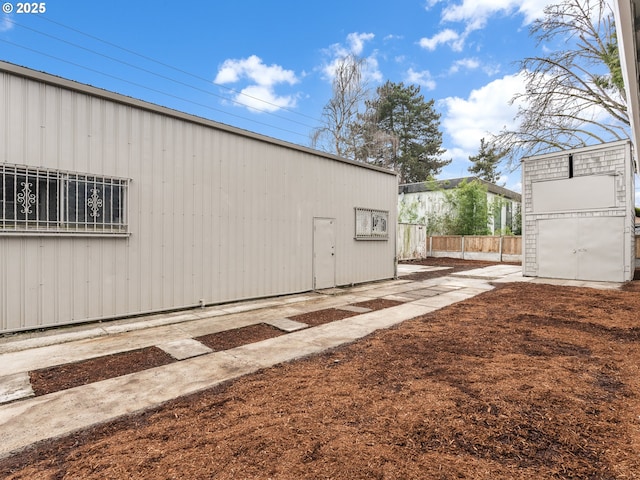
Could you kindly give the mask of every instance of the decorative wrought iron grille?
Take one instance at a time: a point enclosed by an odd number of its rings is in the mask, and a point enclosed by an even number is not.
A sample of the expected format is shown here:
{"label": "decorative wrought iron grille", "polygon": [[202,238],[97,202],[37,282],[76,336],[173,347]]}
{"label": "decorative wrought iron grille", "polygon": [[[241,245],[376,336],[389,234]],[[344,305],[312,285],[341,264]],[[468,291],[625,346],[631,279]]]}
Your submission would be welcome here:
{"label": "decorative wrought iron grille", "polygon": [[126,199],[128,187],[128,180],[3,164],[0,168],[0,232],[59,232],[92,233],[127,233],[126,209]]}
{"label": "decorative wrought iron grille", "polygon": [[362,208],[356,208],[355,211],[356,216],[355,229],[355,238],[358,240],[388,240],[388,211],[377,210]]}

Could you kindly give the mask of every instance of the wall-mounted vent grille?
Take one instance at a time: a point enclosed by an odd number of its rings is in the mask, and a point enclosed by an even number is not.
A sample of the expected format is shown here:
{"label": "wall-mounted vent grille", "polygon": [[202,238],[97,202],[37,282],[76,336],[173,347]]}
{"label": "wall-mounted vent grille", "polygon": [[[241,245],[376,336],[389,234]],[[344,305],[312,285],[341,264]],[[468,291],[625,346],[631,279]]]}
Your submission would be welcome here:
{"label": "wall-mounted vent grille", "polygon": [[387,211],[377,210],[362,208],[355,208],[355,238],[358,240],[388,240],[388,220],[389,212]]}

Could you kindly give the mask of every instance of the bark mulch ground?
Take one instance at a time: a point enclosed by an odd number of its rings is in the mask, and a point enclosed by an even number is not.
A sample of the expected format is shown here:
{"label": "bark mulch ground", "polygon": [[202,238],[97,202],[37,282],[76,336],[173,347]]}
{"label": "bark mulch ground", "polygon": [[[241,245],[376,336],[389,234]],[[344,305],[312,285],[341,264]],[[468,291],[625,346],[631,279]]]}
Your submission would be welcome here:
{"label": "bark mulch ground", "polygon": [[204,344],[215,351],[225,350],[238,347],[239,346],[272,338],[285,334],[285,332],[270,325],[261,323],[248,326],[207,335],[195,338],[198,341]]}
{"label": "bark mulch ground", "polygon": [[320,310],[288,317],[291,320],[307,324],[310,326],[316,326],[358,315],[358,313],[334,308],[328,308]]}
{"label": "bark mulch ground", "polygon": [[380,310],[386,308],[388,308],[402,304],[405,302],[388,299],[384,299],[375,299],[359,302],[352,304],[354,306],[359,307],[368,308],[372,310]]}
{"label": "bark mulch ground", "polygon": [[29,372],[32,388],[36,396],[44,395],[62,390],[140,371],[168,364],[177,360],[155,346],[92,359],[84,361],[50,367]]}
{"label": "bark mulch ground", "polygon": [[[307,324],[310,326],[317,326],[326,323],[351,317],[360,313],[334,308],[325,309],[289,317],[289,319]],[[350,305],[354,306],[366,308],[373,310],[379,310],[399,305],[405,302],[386,299],[373,299],[356,303]]]}
{"label": "bark mulch ground", "polygon": [[269,368],[198,394],[172,401],[158,408],[37,445],[11,457],[0,460],[0,479],[182,479],[186,478],[247,479],[549,479],[638,479],[640,466],[640,282],[635,281],[620,292],[523,283],[506,284],[494,290],[374,334],[352,344],[303,359]]}

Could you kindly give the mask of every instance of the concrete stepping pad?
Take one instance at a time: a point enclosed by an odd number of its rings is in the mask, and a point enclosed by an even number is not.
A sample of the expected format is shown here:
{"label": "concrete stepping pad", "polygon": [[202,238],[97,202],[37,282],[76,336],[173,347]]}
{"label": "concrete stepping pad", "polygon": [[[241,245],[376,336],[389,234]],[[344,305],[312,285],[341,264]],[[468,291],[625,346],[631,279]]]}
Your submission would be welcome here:
{"label": "concrete stepping pad", "polygon": [[420,289],[404,292],[403,292],[402,296],[410,297],[412,300],[425,298],[434,296],[442,294],[444,292],[441,290],[432,289],[426,288],[422,288],[424,289]]}
{"label": "concrete stepping pad", "polygon": [[360,307],[352,305],[344,305],[346,306],[342,306],[336,307],[336,309],[346,311],[357,313],[366,313],[372,311],[372,309],[364,307]]}
{"label": "concrete stepping pad", "polygon": [[398,264],[398,276],[404,276],[413,274],[418,273],[427,272],[431,272],[443,270],[449,270],[453,267],[439,266],[414,265],[410,264]]}
{"label": "concrete stepping pad", "polygon": [[31,386],[29,374],[25,372],[2,377],[0,377],[0,404],[7,403],[13,401],[30,397],[35,395]]}
{"label": "concrete stepping pad", "polygon": [[505,276],[511,274],[521,273],[522,267],[518,265],[494,265],[490,266],[452,273],[451,275],[457,277],[486,278],[493,279]]}
{"label": "concrete stepping pad", "polygon": [[177,360],[182,360],[214,352],[213,350],[195,339],[181,339],[157,345],[157,346]]}
{"label": "concrete stepping pad", "polygon": [[413,302],[412,303],[424,306],[428,306],[437,309],[445,307],[458,302],[466,300],[474,296],[473,294],[467,294],[455,291],[455,292],[444,293],[436,296],[420,299]]}
{"label": "concrete stepping pad", "polygon": [[406,295],[402,293],[401,294],[395,295],[389,295],[381,297],[382,299],[389,300],[404,302],[410,302],[415,300],[415,298]]}
{"label": "concrete stepping pad", "polygon": [[286,332],[292,332],[306,328],[309,326],[308,324],[291,320],[287,318],[282,318],[278,319],[270,320],[262,322]]}

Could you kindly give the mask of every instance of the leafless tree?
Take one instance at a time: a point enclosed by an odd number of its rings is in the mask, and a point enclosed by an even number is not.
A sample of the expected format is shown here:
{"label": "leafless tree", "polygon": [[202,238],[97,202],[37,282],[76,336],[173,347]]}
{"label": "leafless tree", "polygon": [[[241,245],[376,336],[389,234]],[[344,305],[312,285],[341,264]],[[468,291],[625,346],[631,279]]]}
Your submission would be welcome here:
{"label": "leafless tree", "polygon": [[629,138],[629,120],[627,112],[616,39],[613,13],[606,0],[563,0],[557,4],[545,7],[545,16],[532,25],[531,33],[537,40],[539,46],[543,44],[552,45],[559,40],[566,48],[546,55],[526,58],[520,62],[520,73],[525,77],[525,90],[511,100],[520,106],[516,119],[520,125],[512,130],[505,129],[494,138],[494,143],[500,150],[507,151],[512,167],[523,156],[543,153],[597,143]]}
{"label": "leafless tree", "polygon": [[358,112],[364,105],[364,101],[367,95],[367,88],[366,83],[363,79],[362,71],[364,60],[353,55],[348,55],[339,61],[335,69],[334,76],[332,83],[333,96],[325,106],[322,113],[323,125],[313,131],[311,137],[311,146],[348,158],[354,158],[356,149],[353,127],[357,122]]}

